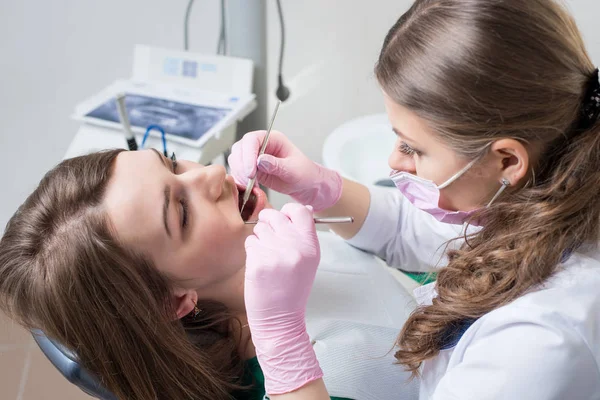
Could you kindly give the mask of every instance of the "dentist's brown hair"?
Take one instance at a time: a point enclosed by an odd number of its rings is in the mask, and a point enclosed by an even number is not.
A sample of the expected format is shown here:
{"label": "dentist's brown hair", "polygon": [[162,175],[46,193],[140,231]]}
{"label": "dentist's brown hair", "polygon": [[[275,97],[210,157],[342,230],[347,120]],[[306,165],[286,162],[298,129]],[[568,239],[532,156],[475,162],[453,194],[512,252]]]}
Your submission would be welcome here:
{"label": "dentist's brown hair", "polygon": [[446,144],[468,159],[476,158],[487,143],[504,138],[513,138],[541,151],[541,156],[533,166],[535,178],[525,187],[508,190],[491,206],[478,215],[486,223],[481,231],[467,238],[459,250],[449,252],[449,264],[440,270],[437,280],[438,296],[430,306],[420,307],[412,314],[399,335],[396,359],[416,374],[422,362],[438,354],[449,332],[466,320],[476,319],[491,311],[509,303],[549,278],[557,269],[562,257],[587,242],[597,243],[600,218],[600,130],[598,123],[579,130],[585,91],[597,76],[574,20],[559,2],[551,0],[417,0],[390,30],[385,39],[376,68],[376,76],[383,89],[396,103],[409,109],[425,120]]}

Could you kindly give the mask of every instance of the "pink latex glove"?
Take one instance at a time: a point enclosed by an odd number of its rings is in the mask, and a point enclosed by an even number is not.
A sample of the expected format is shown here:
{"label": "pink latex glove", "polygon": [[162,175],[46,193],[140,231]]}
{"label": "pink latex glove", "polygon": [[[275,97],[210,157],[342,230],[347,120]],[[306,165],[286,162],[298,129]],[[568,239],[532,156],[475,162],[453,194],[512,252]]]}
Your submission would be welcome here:
{"label": "pink latex glove", "polygon": [[260,212],[259,221],[254,229],[254,235],[249,236],[245,243],[247,256],[245,278],[245,302],[248,321],[259,362],[265,377],[265,389],[268,394],[281,394],[291,392],[323,376],[306,330],[305,313],[307,302],[320,259],[320,249],[315,227],[312,209],[298,204],[286,204],[280,212],[273,209],[266,209]]}
{"label": "pink latex glove", "polygon": [[258,183],[276,191],[289,195],[296,201],[305,205],[311,205],[316,213],[337,204],[342,192],[342,180],[340,174],[314,162],[307,157],[280,132],[272,131],[264,154],[258,158],[258,154],[267,131],[255,131],[246,134],[242,139],[234,144],[228,160],[231,170],[231,174],[237,182],[245,187],[250,179],[258,173],[257,178]]}

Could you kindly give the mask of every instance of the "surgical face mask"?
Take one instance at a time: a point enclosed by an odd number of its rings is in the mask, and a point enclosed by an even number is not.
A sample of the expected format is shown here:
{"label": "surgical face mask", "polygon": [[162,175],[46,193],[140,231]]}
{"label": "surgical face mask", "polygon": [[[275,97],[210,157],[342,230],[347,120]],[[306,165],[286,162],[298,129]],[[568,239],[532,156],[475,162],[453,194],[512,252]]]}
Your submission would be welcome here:
{"label": "surgical face mask", "polygon": [[[430,214],[440,221],[445,223],[456,224],[463,224],[467,218],[478,210],[464,211],[451,211],[439,208],[440,190],[447,187],[467,172],[479,159],[479,157],[471,162],[441,185],[437,185],[432,181],[421,178],[408,172],[392,171],[390,178],[403,195],[416,207]],[[502,186],[487,205],[489,207],[498,197],[510,183],[507,179],[502,179]],[[475,220],[473,224],[478,225]]]}

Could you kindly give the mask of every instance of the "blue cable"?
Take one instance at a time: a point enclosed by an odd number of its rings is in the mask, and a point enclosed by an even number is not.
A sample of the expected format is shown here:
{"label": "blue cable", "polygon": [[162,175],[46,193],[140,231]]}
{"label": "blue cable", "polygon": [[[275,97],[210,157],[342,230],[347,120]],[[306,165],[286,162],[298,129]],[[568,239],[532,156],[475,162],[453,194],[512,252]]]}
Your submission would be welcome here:
{"label": "blue cable", "polygon": [[143,137],[143,139],[141,144],[141,148],[144,148],[145,143],[148,137],[150,132],[153,130],[158,130],[161,134],[163,145],[163,153],[167,158],[168,156],[167,148],[166,135],[164,130],[161,126],[157,125],[149,125]]}

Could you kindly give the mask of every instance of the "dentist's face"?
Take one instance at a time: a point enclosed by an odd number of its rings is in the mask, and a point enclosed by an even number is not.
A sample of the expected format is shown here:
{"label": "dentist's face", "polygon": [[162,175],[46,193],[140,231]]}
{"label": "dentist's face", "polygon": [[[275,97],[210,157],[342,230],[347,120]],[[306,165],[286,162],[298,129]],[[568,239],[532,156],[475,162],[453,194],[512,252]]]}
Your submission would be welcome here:
{"label": "dentist's face", "polygon": [[[406,108],[397,104],[390,98],[384,94],[385,105],[389,119],[397,136],[396,145],[389,157],[388,162],[390,167],[395,170],[408,172],[433,182],[438,185],[442,184],[467,165],[471,160],[460,156],[441,141],[440,137],[436,135],[424,120]],[[484,157],[474,165],[471,169],[447,187],[440,190],[440,197],[439,206],[448,210],[457,210],[468,211],[485,205],[492,197],[499,187],[498,179],[493,177],[487,172],[489,165],[489,160]]]}
{"label": "dentist's face", "polygon": [[[115,162],[113,175],[109,183],[104,203],[118,239],[127,247],[150,257],[156,267],[182,289],[202,289],[222,283],[243,269],[245,261],[244,241],[252,231],[252,225],[245,225],[240,215],[238,205],[238,190],[231,176],[226,175],[225,167],[215,165],[207,167],[191,162],[178,160],[175,164],[155,150],[121,152]],[[266,205],[265,194],[256,189],[253,193],[258,196],[255,209],[251,218],[255,220],[258,213]]]}

